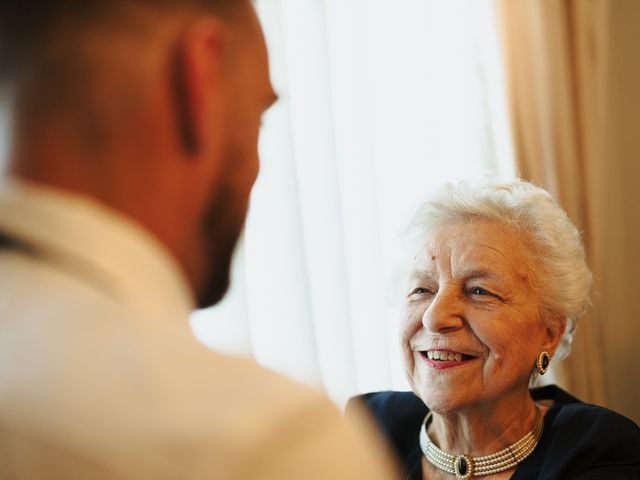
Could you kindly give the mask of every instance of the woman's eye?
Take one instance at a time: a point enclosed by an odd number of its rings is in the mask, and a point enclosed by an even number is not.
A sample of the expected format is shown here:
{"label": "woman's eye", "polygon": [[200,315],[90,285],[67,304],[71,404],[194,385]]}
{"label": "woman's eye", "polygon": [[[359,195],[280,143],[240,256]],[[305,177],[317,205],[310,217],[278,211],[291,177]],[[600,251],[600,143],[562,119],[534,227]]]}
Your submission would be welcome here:
{"label": "woman's eye", "polygon": [[431,291],[429,289],[421,287],[416,287],[418,288],[414,288],[409,295],[409,296],[423,294],[428,293]]}
{"label": "woman's eye", "polygon": [[481,287],[475,286],[477,287],[473,287],[470,292],[473,295],[478,295],[482,296],[487,295],[491,295],[491,293]]}

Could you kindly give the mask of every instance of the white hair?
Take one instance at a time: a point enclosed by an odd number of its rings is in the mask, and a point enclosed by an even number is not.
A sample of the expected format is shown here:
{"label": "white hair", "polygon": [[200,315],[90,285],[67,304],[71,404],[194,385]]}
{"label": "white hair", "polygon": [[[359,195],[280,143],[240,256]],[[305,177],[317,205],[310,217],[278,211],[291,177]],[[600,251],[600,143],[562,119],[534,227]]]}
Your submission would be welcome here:
{"label": "white hair", "polygon": [[467,182],[448,184],[424,203],[413,221],[412,229],[419,231],[422,239],[432,230],[446,223],[455,223],[478,219],[496,220],[515,229],[529,250],[528,262],[533,272],[532,286],[538,299],[541,319],[549,325],[553,322],[567,321],[565,332],[554,354],[554,359],[562,359],[569,354],[576,321],[589,306],[592,275],[586,263],[584,247],[578,230],[565,213],[555,202],[547,191],[522,180],[503,182],[485,182],[478,184]]}

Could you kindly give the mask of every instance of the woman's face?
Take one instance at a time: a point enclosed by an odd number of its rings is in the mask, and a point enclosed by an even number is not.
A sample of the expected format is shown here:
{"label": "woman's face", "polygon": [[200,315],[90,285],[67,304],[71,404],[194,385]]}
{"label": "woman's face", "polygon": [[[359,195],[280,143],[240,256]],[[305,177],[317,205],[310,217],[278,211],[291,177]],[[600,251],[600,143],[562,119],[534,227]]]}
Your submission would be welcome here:
{"label": "woman's face", "polygon": [[447,413],[508,398],[521,399],[528,387],[529,378],[537,355],[542,349],[552,353],[562,332],[553,332],[544,325],[539,316],[538,300],[531,286],[532,274],[528,265],[527,251],[515,230],[497,221],[477,220],[472,222],[446,224],[438,228],[427,237],[424,248],[416,257],[405,301],[401,337],[407,375],[413,390],[436,413]]}

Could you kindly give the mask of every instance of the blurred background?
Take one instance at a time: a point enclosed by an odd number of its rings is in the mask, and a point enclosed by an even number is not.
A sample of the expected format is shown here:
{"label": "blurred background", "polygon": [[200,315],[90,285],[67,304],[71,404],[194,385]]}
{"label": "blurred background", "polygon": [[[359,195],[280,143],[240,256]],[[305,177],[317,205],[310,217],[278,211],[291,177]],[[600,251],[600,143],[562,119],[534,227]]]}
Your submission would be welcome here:
{"label": "blurred background", "polygon": [[636,277],[640,275],[640,165],[640,0],[258,0],[256,4],[264,26],[272,64],[272,78],[281,99],[265,118],[261,143],[261,167],[242,244],[235,258],[232,290],[220,306],[195,313],[191,324],[200,341],[215,349],[256,358],[258,363],[325,391],[340,405],[357,392],[408,388],[401,369],[396,327],[404,286],[404,265],[416,252],[403,241],[403,233],[426,192],[443,182],[491,175],[528,178],[550,190],[582,231],[596,280],[591,311],[579,324],[571,357],[556,366],[551,379],[582,399],[613,408],[640,422],[640,363],[634,357],[640,335],[640,297],[635,290]]}
{"label": "blurred background", "polygon": [[514,177],[515,171],[507,114],[506,92],[495,7],[492,2],[403,0],[393,3],[377,0],[259,0],[256,5],[266,33],[274,85],[281,99],[265,117],[261,138],[261,173],[253,193],[243,243],[236,256],[231,292],[220,306],[195,314],[192,327],[200,339],[212,348],[253,356],[262,364],[316,387],[324,388],[339,405],[358,392],[386,389],[408,389],[400,362],[397,322],[405,285],[404,261],[413,257],[417,250],[405,244],[403,233],[427,192],[447,181],[490,174]]}

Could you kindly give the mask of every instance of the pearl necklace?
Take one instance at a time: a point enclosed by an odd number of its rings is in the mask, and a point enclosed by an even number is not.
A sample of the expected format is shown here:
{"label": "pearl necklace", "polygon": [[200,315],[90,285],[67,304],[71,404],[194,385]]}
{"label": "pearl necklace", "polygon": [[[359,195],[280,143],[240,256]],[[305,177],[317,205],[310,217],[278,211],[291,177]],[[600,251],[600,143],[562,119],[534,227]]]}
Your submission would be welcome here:
{"label": "pearl necklace", "polygon": [[491,475],[511,469],[530,455],[535,448],[541,436],[544,424],[540,412],[536,409],[537,414],[534,428],[517,442],[496,453],[479,457],[472,457],[464,454],[456,456],[441,450],[432,442],[428,436],[427,431],[432,415],[431,411],[426,415],[421,428],[419,438],[421,448],[427,460],[436,467],[450,474],[455,475],[457,480],[466,480],[475,477]]}

